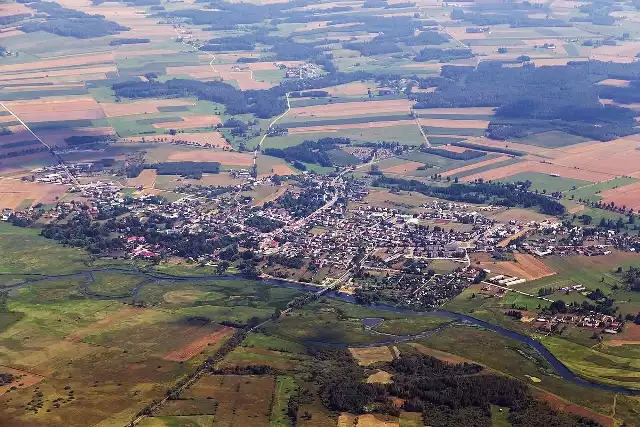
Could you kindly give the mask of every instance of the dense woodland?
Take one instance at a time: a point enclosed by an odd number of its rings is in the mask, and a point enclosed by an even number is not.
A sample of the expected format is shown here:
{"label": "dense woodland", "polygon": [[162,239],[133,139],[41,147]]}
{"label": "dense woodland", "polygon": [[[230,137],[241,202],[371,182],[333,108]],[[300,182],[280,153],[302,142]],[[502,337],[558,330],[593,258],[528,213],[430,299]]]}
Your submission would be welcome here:
{"label": "dense woodland", "polygon": [[73,9],[65,8],[54,2],[44,1],[39,0],[35,1],[21,1],[28,4],[26,5],[40,13],[48,14],[43,22],[26,22],[21,25],[20,29],[25,32],[43,31],[66,37],[71,37],[85,39],[117,34],[123,31],[127,31],[130,29],[112,21],[107,20],[101,15],[92,15]]}
{"label": "dense woodland", "polygon": [[145,168],[156,169],[157,175],[179,175],[187,178],[200,179],[203,173],[218,174],[220,171],[221,164],[217,162],[161,162],[149,165],[145,165]]}
{"label": "dense woodland", "polygon": [[639,132],[635,127],[634,112],[625,108],[600,104],[599,97],[601,89],[595,83],[605,78],[637,78],[640,72],[640,64],[619,64],[592,61],[571,63],[566,66],[553,66],[537,67],[526,64],[522,67],[513,68],[503,67],[501,63],[482,62],[477,68],[444,66],[441,75],[449,80],[440,84],[436,92],[411,94],[416,103],[415,108],[464,107],[498,107],[489,128],[489,136],[498,139],[523,137],[529,134],[553,129],[604,141]]}
{"label": "dense woodland", "polygon": [[316,164],[327,167],[334,166],[334,162],[328,152],[337,148],[341,145],[347,145],[351,142],[349,138],[339,138],[325,137],[316,141],[306,140],[297,145],[284,148],[265,148],[264,154],[284,159],[288,162],[292,162],[296,161],[300,162]]}
{"label": "dense woodland", "polygon": [[437,427],[488,427],[492,426],[491,405],[500,406],[509,412],[508,419],[514,427],[550,426],[559,427],[576,427],[601,426],[596,422],[586,418],[556,411],[549,406],[536,400],[527,385],[517,380],[491,373],[484,373],[481,366],[474,364],[449,364],[432,357],[404,350],[401,356],[388,363],[379,363],[377,367],[392,374],[391,384],[368,383],[364,381],[368,374],[367,369],[360,366],[348,350],[340,348],[320,347],[310,347],[307,352],[313,357],[312,380],[317,384],[323,404],[330,410],[358,414],[372,412],[383,413],[398,416],[400,409],[390,402],[391,396],[403,399],[402,409],[412,412],[421,412],[426,425]]}
{"label": "dense woodland", "polygon": [[425,153],[456,160],[470,160],[485,156],[487,156],[485,152],[473,150],[466,150],[462,152],[456,152],[444,149],[438,148],[425,147],[421,147],[420,150]]}
{"label": "dense woodland", "polygon": [[381,176],[372,182],[374,186],[390,188],[396,190],[415,191],[425,195],[453,201],[478,204],[496,204],[501,206],[531,208],[535,208],[542,213],[549,215],[560,215],[565,213],[565,208],[562,204],[548,196],[534,193],[522,188],[519,183],[509,184],[485,182],[479,182],[466,184],[456,183],[446,187],[434,186],[415,180],[406,180]]}

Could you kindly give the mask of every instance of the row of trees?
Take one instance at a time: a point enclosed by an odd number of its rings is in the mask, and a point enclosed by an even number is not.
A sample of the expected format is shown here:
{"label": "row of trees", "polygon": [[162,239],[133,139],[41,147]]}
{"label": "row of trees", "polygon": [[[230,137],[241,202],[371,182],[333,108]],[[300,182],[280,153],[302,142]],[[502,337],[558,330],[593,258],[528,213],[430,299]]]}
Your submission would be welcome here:
{"label": "row of trees", "polygon": [[372,182],[374,186],[383,187],[407,191],[415,191],[428,196],[466,203],[485,204],[496,204],[511,207],[536,208],[542,213],[550,215],[562,215],[565,211],[565,207],[557,201],[549,197],[529,191],[522,187],[521,183],[505,183],[479,182],[466,184],[456,183],[446,187],[432,186],[416,180],[408,180],[381,176]]}

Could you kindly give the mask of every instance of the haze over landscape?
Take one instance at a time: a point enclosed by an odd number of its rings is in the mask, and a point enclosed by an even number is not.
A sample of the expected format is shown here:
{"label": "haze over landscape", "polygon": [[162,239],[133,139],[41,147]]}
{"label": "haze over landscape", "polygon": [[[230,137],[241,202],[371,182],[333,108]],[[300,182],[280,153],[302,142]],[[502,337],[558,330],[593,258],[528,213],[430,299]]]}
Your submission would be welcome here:
{"label": "haze over landscape", "polygon": [[640,426],[640,4],[635,0],[414,0],[0,0],[0,427],[30,427],[597,427]]}

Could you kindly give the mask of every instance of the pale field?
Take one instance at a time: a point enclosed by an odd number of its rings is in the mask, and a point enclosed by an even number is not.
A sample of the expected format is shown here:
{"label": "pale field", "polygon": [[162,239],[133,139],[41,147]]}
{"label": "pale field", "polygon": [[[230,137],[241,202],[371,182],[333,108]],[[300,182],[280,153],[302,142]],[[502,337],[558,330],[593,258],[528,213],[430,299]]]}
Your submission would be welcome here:
{"label": "pale field", "polygon": [[209,132],[179,133],[175,135],[164,134],[162,135],[150,135],[142,137],[130,137],[123,140],[126,142],[141,142],[176,143],[186,142],[204,147],[215,148],[229,148],[231,147],[221,134],[217,131],[212,131]]}
{"label": "pale field", "polygon": [[640,53],[640,42],[632,41],[625,41],[619,42],[617,46],[600,46],[591,50],[590,53],[593,58],[599,57],[610,58],[607,60],[614,61],[620,58],[629,58],[635,62],[636,54]]}
{"label": "pale field", "polygon": [[382,172],[396,174],[403,174],[410,171],[415,171],[419,167],[423,166],[423,163],[411,161],[395,166],[383,169]]}
{"label": "pale field", "polygon": [[93,98],[83,97],[52,97],[51,98],[23,101],[11,101],[5,102],[6,107],[27,123],[34,122],[87,119],[97,119],[106,117],[98,104]]}
{"label": "pale field", "polygon": [[242,153],[225,151],[203,150],[191,150],[189,151],[179,152],[169,155],[169,161],[209,161],[218,162],[223,165],[236,166],[253,166],[253,154],[249,153]]}
{"label": "pale field", "polygon": [[510,159],[511,157],[506,155],[502,155],[492,159],[482,161],[465,166],[447,171],[441,174],[443,177],[452,176],[452,177],[464,172],[496,163],[498,163]]}
{"label": "pale field", "polygon": [[357,360],[360,365],[368,365],[379,362],[391,362],[393,359],[393,355],[390,349],[385,346],[378,347],[348,348],[354,358]]}
{"label": "pale field", "polygon": [[183,116],[182,121],[155,123],[152,126],[156,128],[171,129],[186,129],[204,127],[215,126],[222,123],[219,117],[215,115],[206,115],[204,116]]}
{"label": "pale field", "polygon": [[8,73],[33,70],[51,70],[52,68],[101,64],[114,62],[114,56],[110,53],[99,53],[95,54],[88,54],[77,56],[66,56],[63,58],[14,64],[0,65],[0,73]]}
{"label": "pale field", "polygon": [[24,14],[28,14],[33,13],[33,10],[20,3],[9,3],[5,4],[0,4],[0,17],[3,17],[11,15]]}
{"label": "pale field", "polygon": [[415,111],[419,114],[417,115],[426,114],[435,114],[444,115],[448,114],[455,115],[494,115],[494,107],[468,107],[466,108],[438,108],[420,109]]}
{"label": "pale field", "polygon": [[475,120],[445,119],[419,118],[420,124],[424,126],[429,126],[445,128],[475,129],[486,129],[489,123],[489,120]]}
{"label": "pale field", "polygon": [[620,87],[627,87],[630,85],[630,81],[628,80],[610,79],[606,79],[601,81],[597,84],[604,85]]}
{"label": "pale field", "polygon": [[17,29],[12,29],[7,29],[0,31],[0,39],[24,34],[23,32]]}
{"label": "pale field", "polygon": [[157,177],[157,173],[155,169],[144,169],[139,175],[138,177],[132,178],[127,178],[127,187],[134,187],[153,188],[155,184]]}
{"label": "pale field", "polygon": [[45,204],[55,202],[56,198],[65,193],[69,186],[64,185],[48,184],[26,182],[16,179],[4,178],[0,178],[0,208],[7,208],[16,209],[24,200],[33,200],[32,204],[41,203]]}
{"label": "pale field", "polygon": [[464,177],[461,181],[470,182],[482,177],[485,181],[490,180],[498,180],[523,172],[536,172],[546,174],[557,174],[563,177],[570,178],[592,182],[598,182],[607,180],[616,177],[611,173],[602,173],[589,170],[576,169],[572,167],[561,166],[556,164],[546,163],[542,163],[537,161],[525,160],[525,161],[491,170],[482,172]]}
{"label": "pale field", "polygon": [[292,117],[342,117],[350,115],[377,114],[381,114],[399,112],[406,112],[408,113],[413,104],[410,100],[387,100],[385,101],[351,102],[343,103],[293,108],[292,108],[289,114]]}
{"label": "pale field", "polygon": [[378,88],[374,82],[367,83],[359,82],[353,82],[347,84],[336,86],[330,88],[324,89],[332,96],[355,96],[360,95],[364,96],[368,95],[368,90],[374,90]]}
{"label": "pale field", "polygon": [[101,103],[100,105],[107,117],[119,117],[124,116],[157,113],[159,112],[158,107],[175,106],[192,106],[196,104],[193,102],[185,101],[174,99],[151,99],[147,100],[139,100],[131,102],[121,103]]}
{"label": "pale field", "polygon": [[383,121],[364,123],[345,124],[337,125],[311,126],[298,127],[289,129],[289,134],[319,133],[322,132],[339,132],[340,130],[351,129],[381,128],[397,126],[406,126],[415,124],[415,120],[399,120],[397,121]]}
{"label": "pale field", "polygon": [[[529,254],[519,254],[513,254],[517,262],[509,261],[491,261],[487,254],[482,254],[472,257],[472,261],[473,265],[490,270],[492,274],[501,274],[513,277],[523,278],[527,280],[534,280],[556,274],[556,271],[549,267],[540,260]],[[480,265],[475,261],[480,261]]]}
{"label": "pale field", "polygon": [[466,30],[468,28],[482,28],[480,27],[474,27],[446,27],[447,32],[451,34],[451,36],[458,40],[481,40],[486,38],[485,33],[467,33]]}
{"label": "pale field", "polygon": [[112,72],[118,71],[115,65],[109,65],[107,66],[101,66],[73,69],[54,70],[39,72],[29,72],[17,74],[8,74],[0,75],[0,81],[7,83],[7,81],[14,80],[17,76],[21,79],[46,78],[49,77],[72,77],[75,81],[84,79],[85,80],[89,80],[96,75],[102,76]]}
{"label": "pale field", "polygon": [[15,379],[12,383],[2,386],[0,386],[0,396],[6,393],[13,387],[22,388],[26,388],[38,383],[46,377],[39,375],[35,374],[5,366],[0,366],[0,372],[11,374],[13,375]]}
{"label": "pale field", "polygon": [[230,327],[224,326],[219,330],[214,332],[199,336],[195,340],[181,348],[175,350],[165,355],[164,359],[166,360],[182,362],[186,361],[202,352],[207,346],[216,344],[218,342],[232,335],[235,331],[235,329]]}
{"label": "pale field", "polygon": [[56,146],[65,146],[66,144],[65,138],[72,136],[92,136],[111,135],[115,135],[114,129],[110,127],[93,127],[91,128],[72,128],[55,130],[39,131],[37,134],[41,139],[49,145]]}
{"label": "pale field", "polygon": [[626,206],[627,209],[632,208],[635,210],[640,210],[640,182],[634,183],[619,187],[615,189],[606,190],[601,192],[600,195],[603,199],[605,203],[614,202],[616,206]]}

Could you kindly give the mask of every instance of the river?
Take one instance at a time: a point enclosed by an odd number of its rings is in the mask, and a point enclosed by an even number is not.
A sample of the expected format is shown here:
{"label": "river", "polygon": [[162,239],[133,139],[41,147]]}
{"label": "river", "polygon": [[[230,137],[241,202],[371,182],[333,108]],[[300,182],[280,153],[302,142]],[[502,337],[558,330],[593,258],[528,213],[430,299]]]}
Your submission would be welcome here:
{"label": "river", "polygon": [[[318,287],[274,279],[248,279],[240,276],[230,275],[195,276],[173,276],[161,273],[154,273],[114,268],[102,268],[76,273],[54,276],[38,275],[32,280],[2,287],[0,290],[12,290],[35,285],[39,283],[63,278],[80,277],[87,277],[86,283],[81,286],[81,292],[89,298],[111,300],[119,300],[136,297],[142,287],[150,283],[159,284],[166,282],[226,280],[252,280],[276,286],[318,292]],[[518,341],[529,346],[542,356],[554,370],[556,374],[565,380],[578,385],[626,395],[640,395],[640,390],[592,382],[581,377],[571,371],[545,347],[541,343],[530,337],[484,321],[468,315],[443,310],[423,311],[416,311],[408,309],[383,305],[369,306],[376,310],[416,316],[435,316],[448,318],[452,320],[475,325],[494,332],[504,337]],[[106,296],[95,293],[90,290],[94,272],[116,272],[135,275],[146,278],[135,286],[129,296]],[[424,338],[443,329],[439,328],[418,334],[402,336],[393,336],[383,335],[391,338],[385,341],[369,344],[364,344],[360,346],[374,346],[387,345]],[[335,291],[325,293],[326,297],[352,304],[357,304],[353,296]],[[315,343],[334,346],[347,346],[341,343],[317,342]]]}

